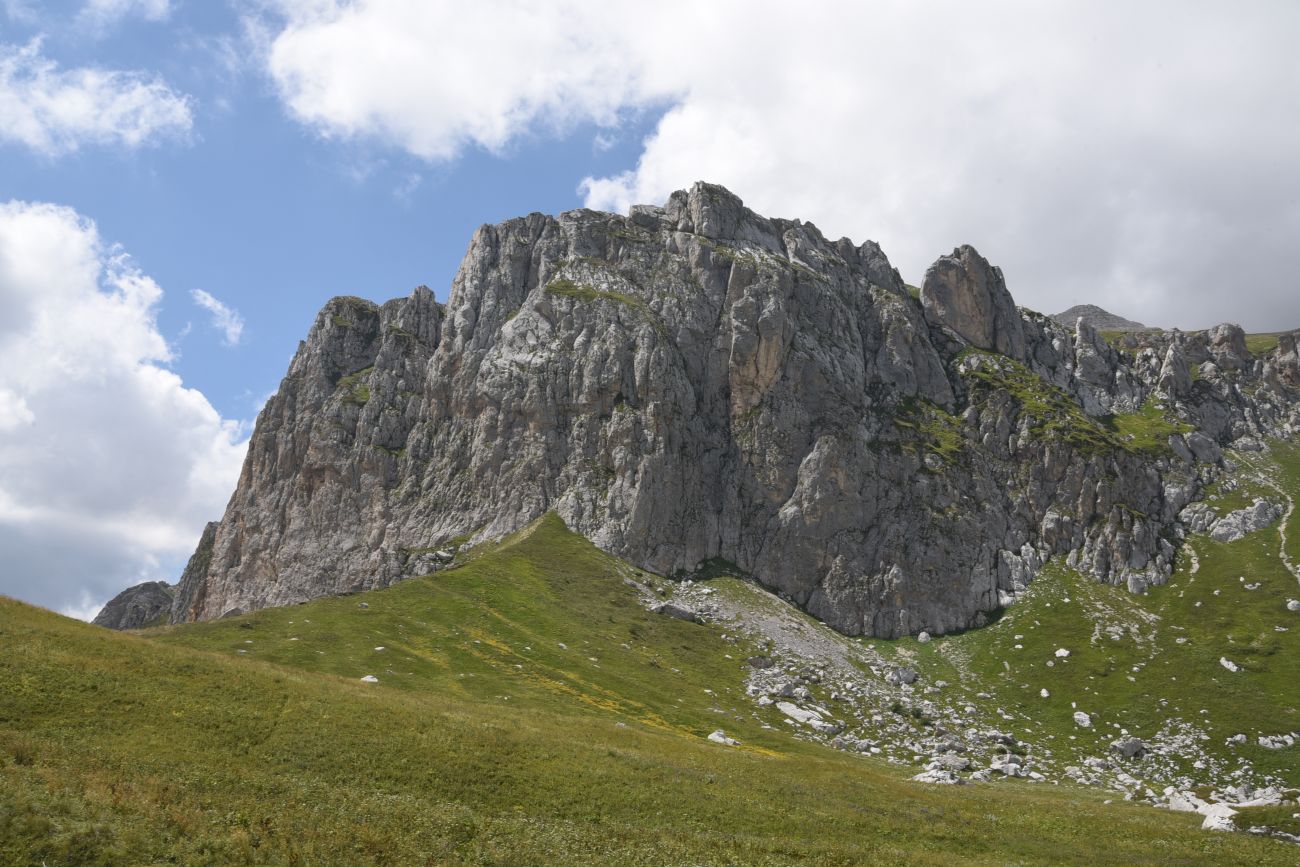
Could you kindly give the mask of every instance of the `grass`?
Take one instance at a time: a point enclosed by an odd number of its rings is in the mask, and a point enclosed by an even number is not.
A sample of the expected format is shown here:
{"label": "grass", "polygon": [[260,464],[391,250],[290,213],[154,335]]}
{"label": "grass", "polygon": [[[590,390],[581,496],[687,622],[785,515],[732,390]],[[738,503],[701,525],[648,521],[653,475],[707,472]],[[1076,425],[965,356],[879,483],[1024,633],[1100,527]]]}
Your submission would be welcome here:
{"label": "grass", "polygon": [[1155,454],[1169,452],[1169,438],[1176,434],[1185,434],[1194,430],[1193,425],[1169,417],[1169,413],[1152,399],[1148,400],[1138,411],[1113,415],[1102,420],[1105,427],[1116,435],[1123,447],[1132,452]]}
{"label": "grass", "polygon": [[336,384],[336,389],[345,391],[344,401],[364,406],[370,399],[371,395],[369,387],[365,380],[374,370],[373,364],[365,368],[346,375],[340,378]]}
{"label": "grass", "polygon": [[662,321],[643,300],[627,293],[611,290],[603,290],[584,284],[577,283],[570,279],[561,277],[550,281],[543,289],[546,293],[558,296],[592,302],[597,301],[608,301],[624,305],[634,310],[644,317],[661,335],[667,335],[666,327]]}
{"label": "grass", "polygon": [[1244,339],[1247,349],[1252,355],[1259,356],[1272,351],[1277,347],[1280,335],[1287,332],[1247,334]]}
{"label": "grass", "polygon": [[[763,727],[768,719],[741,694],[746,647],[717,629],[648,614],[624,580],[644,577],[548,519],[455,569],[379,591],[137,635],[111,633],[9,600],[0,600],[0,862],[16,864],[184,863],[189,864],[774,864],[1084,862],[1289,863],[1294,852],[1268,840],[1198,832],[1197,818],[1129,805],[1103,806],[1101,792],[1010,783],[957,789],[920,786],[885,764],[831,751]],[[708,743],[703,736],[718,726],[743,742],[739,749]]]}
{"label": "grass", "polygon": [[913,399],[904,402],[893,418],[894,424],[909,435],[904,441],[903,448],[915,454],[921,451],[937,455],[945,465],[951,465],[957,461],[964,451],[966,442],[961,419],[939,407],[926,401]]}

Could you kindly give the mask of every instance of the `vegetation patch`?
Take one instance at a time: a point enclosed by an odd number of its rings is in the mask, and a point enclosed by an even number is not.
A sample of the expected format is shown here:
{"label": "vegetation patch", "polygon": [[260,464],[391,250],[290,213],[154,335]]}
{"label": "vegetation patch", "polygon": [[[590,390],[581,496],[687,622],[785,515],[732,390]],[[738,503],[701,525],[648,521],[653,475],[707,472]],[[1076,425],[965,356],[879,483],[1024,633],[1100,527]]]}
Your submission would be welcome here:
{"label": "vegetation patch", "polygon": [[1244,337],[1247,350],[1253,355],[1258,356],[1271,352],[1278,347],[1279,338],[1284,332],[1277,332],[1273,333],[1267,333],[1249,334]]}
{"label": "vegetation patch", "polygon": [[624,305],[633,309],[645,317],[661,336],[667,336],[666,326],[642,299],[623,292],[597,289],[589,285],[577,283],[570,279],[562,277],[550,281],[545,287],[545,291],[549,294],[586,301],[608,301]]}
{"label": "vegetation patch", "polygon": [[1102,453],[1126,448],[1125,444],[1099,421],[1087,415],[1075,400],[1063,390],[1049,384],[1023,364],[1007,357],[968,348],[959,357],[963,361],[974,356],[979,363],[963,366],[964,375],[971,387],[973,400],[986,401],[995,392],[1005,393],[1019,405],[1022,413],[1029,421],[1030,430],[1035,436],[1063,442],[1086,454]]}
{"label": "vegetation patch", "polygon": [[336,384],[336,388],[345,392],[343,401],[360,405],[365,405],[371,399],[371,393],[369,387],[365,380],[374,370],[373,365],[341,377]]}
{"label": "vegetation patch", "polygon": [[938,455],[945,465],[950,465],[958,460],[965,448],[966,442],[961,419],[929,401],[910,397],[902,403],[893,419],[895,425],[907,434],[902,448],[912,454],[926,453]]}
{"label": "vegetation patch", "polygon": [[1170,417],[1169,413],[1157,404],[1154,399],[1149,399],[1138,411],[1107,416],[1103,421],[1104,426],[1115,435],[1124,448],[1134,453],[1155,454],[1170,452],[1169,438],[1174,435],[1193,432],[1194,427],[1187,423]]}

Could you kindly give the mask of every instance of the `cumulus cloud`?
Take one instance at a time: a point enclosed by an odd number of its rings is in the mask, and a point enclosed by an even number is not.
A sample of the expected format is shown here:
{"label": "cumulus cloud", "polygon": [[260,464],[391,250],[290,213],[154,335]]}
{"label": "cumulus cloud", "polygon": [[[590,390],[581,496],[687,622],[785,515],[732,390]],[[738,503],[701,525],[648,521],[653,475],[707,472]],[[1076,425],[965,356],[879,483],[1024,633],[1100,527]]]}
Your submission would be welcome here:
{"label": "cumulus cloud", "polygon": [[86,67],[64,69],[43,54],[41,39],[34,39],[23,46],[0,44],[0,140],[19,144],[49,158],[73,153],[86,145],[116,145],[134,149],[171,137],[186,137],[193,126],[190,98],[171,89],[162,79],[139,72]]}
{"label": "cumulus cloud", "polygon": [[154,318],[163,291],[119,249],[102,241],[94,224],[70,209],[50,204],[11,201],[0,205],[0,305],[10,314],[0,321],[0,563],[0,593],[77,614],[91,610],[129,584],[152,579],[174,580],[176,568],[192,550],[206,521],[219,517],[236,481],[246,446],[239,423],[223,419],[199,391],[189,388],[167,366],[172,356]]}
{"label": "cumulus cloud", "polygon": [[291,114],[329,137],[376,139],[429,159],[448,159],[468,145],[500,151],[515,139],[582,120],[614,127],[626,111],[665,109],[634,168],[581,182],[582,195],[591,207],[622,210],[631,202],[655,202],[700,178],[725,183],[760,212],[815,221],[828,235],[878,239],[911,281],[941,252],[968,241],[1003,266],[1018,301],[1049,312],[1089,300],[1151,323],[1195,327],[1233,317],[1258,330],[1300,325],[1300,302],[1285,263],[1300,232],[1300,110],[1300,78],[1294,74],[1293,43],[1300,26],[1300,6],[1278,0],[1242,6],[1201,2],[909,2],[783,4],[761,0],[645,4],[501,2],[425,3],[412,0],[281,0],[266,52],[267,65]]}
{"label": "cumulus cloud", "polygon": [[229,307],[207,292],[200,289],[191,290],[192,301],[200,307],[209,312],[214,327],[221,332],[223,341],[228,346],[234,346],[238,344],[242,336],[244,325],[244,320],[237,310]]}
{"label": "cumulus cloud", "polygon": [[632,22],[613,5],[561,0],[466,3],[455,0],[362,0],[345,3],[326,0],[282,0],[283,24],[267,49],[267,65],[292,115],[332,138],[381,138],[425,159],[447,159],[471,145],[497,151],[534,124],[560,129],[576,121],[615,122],[621,107],[648,99],[663,91],[639,57],[622,54],[618,31]]}

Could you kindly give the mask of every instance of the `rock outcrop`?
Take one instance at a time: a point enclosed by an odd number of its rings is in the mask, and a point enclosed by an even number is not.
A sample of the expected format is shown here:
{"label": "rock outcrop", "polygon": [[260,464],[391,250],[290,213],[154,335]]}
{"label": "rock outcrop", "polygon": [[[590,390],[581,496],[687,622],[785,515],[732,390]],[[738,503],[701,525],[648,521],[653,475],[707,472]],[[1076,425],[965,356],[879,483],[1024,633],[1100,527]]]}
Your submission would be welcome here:
{"label": "rock outcrop", "polygon": [[[999,271],[968,246],[935,262],[917,301],[876,244],[827,239],[811,223],[760,217],[721,187],[699,184],[659,207],[635,206],[628,217],[583,210],[525,217],[477,230],[444,308],[426,287],[382,305],[340,297],[326,304],[258,421],[237,489],[221,521],[206,535],[180,584],[172,620],[194,620],[380,586],[442,567],[459,546],[502,536],[552,510],[603,549],[661,574],[689,574],[711,562],[743,571],[844,633],[892,636],[969,628],[1016,598],[1048,557],[1060,555],[1094,577],[1139,588],[1165,580],[1181,533],[1178,515],[1214,471],[1184,435],[1194,424],[1209,446],[1286,429],[1297,419],[1276,359],[1270,386],[1234,335],[1144,334],[1117,350],[1085,325],[1070,327],[1015,307]],[[1160,436],[1137,441],[1110,417],[1144,409]]]}
{"label": "rock outcrop", "polygon": [[93,624],[116,630],[136,629],[164,624],[169,621],[175,598],[175,587],[163,581],[141,583],[123,591],[109,601],[93,620]]}
{"label": "rock outcrop", "polygon": [[1021,317],[1007,288],[1000,268],[992,266],[971,246],[963,246],[937,260],[927,271],[921,290],[921,298],[927,321],[935,325],[949,327],[974,348],[989,350],[1020,360],[1024,357],[1025,341]]}

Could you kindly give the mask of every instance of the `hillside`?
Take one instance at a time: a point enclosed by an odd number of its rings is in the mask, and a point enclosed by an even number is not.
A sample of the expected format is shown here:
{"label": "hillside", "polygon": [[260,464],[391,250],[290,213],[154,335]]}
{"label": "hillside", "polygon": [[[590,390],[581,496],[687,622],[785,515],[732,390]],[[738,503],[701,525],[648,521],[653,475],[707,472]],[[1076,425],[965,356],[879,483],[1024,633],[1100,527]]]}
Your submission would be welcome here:
{"label": "hillside", "polygon": [[[815,708],[837,675],[830,659],[813,662],[830,641],[868,650],[865,640],[844,638],[750,584],[723,575],[706,584],[674,585],[608,557],[549,517],[499,545],[478,549],[449,570],[381,590],[136,635],[111,633],[4,599],[0,606],[0,860],[15,864],[203,863],[646,863],[842,864],[885,859],[904,863],[1180,861],[1225,864],[1293,863],[1295,849],[1276,841],[1199,831],[1200,816],[1119,803],[1106,790],[1005,779],[995,784],[933,787],[907,779],[917,768],[895,767],[874,756],[832,750],[746,686],[755,676],[798,668],[783,644],[720,619],[705,625],[649,612],[645,606],[669,593],[745,599],[754,623],[798,634],[810,694],[796,703]],[[1264,683],[1284,683],[1290,644],[1261,659]],[[1016,610],[1002,623],[949,641],[980,641],[997,654]],[[875,647],[889,655],[923,655],[912,638]],[[941,661],[950,645],[936,642],[922,651]],[[858,675],[872,691],[887,684],[863,669]],[[1204,550],[1199,576],[1210,576],[1212,551]],[[737,746],[707,740],[720,728]],[[1105,700],[1134,702],[1121,689]]]}

